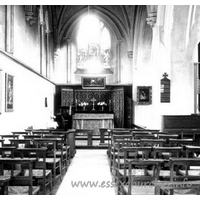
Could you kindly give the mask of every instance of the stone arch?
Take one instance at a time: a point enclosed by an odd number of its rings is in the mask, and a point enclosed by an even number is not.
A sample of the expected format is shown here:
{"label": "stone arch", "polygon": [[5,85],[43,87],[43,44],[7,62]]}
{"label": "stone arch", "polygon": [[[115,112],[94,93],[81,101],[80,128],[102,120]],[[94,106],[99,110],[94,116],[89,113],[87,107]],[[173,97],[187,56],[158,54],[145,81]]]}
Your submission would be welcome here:
{"label": "stone arch", "polygon": [[[148,16],[148,7],[146,6],[138,6],[137,12],[137,16],[135,21],[134,40],[133,45],[134,43],[133,50],[133,64],[136,68],[139,62],[139,54],[146,55],[150,61],[151,57],[151,52],[153,36],[153,32],[151,27],[147,23],[145,20]],[[141,48],[141,44],[145,44],[148,45],[144,48]],[[146,33],[148,34],[143,34]],[[148,39],[147,37],[148,35]]]}
{"label": "stone arch", "polygon": [[200,6],[196,6],[195,19],[194,23],[191,30],[190,31],[190,37],[186,48],[186,52],[185,56],[186,60],[193,60],[194,52],[196,47],[200,41],[200,13],[199,15],[200,11]]}
{"label": "stone arch", "polygon": [[200,41],[200,22],[194,24],[194,28],[192,29],[190,37],[186,50],[185,59],[188,61],[189,60],[193,61],[194,52],[196,47]]}
{"label": "stone arch", "polygon": [[193,72],[193,78],[195,80],[192,80],[194,85],[193,90],[194,88],[193,94],[194,92],[194,113],[198,113],[199,111],[198,106],[199,108],[199,101],[197,96],[197,92],[198,88],[196,84],[197,84],[195,75],[194,74],[196,74],[197,66],[195,67],[197,60],[195,60],[196,55],[195,55],[197,48],[198,50],[198,45],[200,41],[200,13],[199,15],[200,10],[200,6],[197,6],[196,8],[195,17],[195,21],[190,32],[190,37],[187,46],[185,54],[185,62],[188,63],[188,67],[190,67]]}
{"label": "stone arch", "polygon": [[[101,20],[106,24],[110,32],[115,36],[117,40],[120,40],[128,38],[128,36],[125,30],[127,29],[123,26],[123,25],[112,13],[108,12],[106,14],[100,10],[94,8],[90,11],[94,14]],[[81,18],[85,16],[88,12],[87,8],[83,8],[83,9],[76,13],[66,22],[64,24],[61,29],[59,33],[59,41],[61,41],[65,38],[71,38],[71,37],[78,26]]]}

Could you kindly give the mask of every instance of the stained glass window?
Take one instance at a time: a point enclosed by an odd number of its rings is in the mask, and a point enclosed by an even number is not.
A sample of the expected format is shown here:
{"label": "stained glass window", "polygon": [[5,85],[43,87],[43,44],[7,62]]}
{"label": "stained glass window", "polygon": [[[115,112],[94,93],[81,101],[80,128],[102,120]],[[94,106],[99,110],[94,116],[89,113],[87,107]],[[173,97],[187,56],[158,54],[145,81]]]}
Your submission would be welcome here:
{"label": "stained glass window", "polygon": [[110,68],[111,50],[111,41],[110,34],[107,28],[103,22],[93,15],[87,15],[87,16],[83,18],[80,24],[77,37],[77,68],[85,69],[96,70],[104,68]]}

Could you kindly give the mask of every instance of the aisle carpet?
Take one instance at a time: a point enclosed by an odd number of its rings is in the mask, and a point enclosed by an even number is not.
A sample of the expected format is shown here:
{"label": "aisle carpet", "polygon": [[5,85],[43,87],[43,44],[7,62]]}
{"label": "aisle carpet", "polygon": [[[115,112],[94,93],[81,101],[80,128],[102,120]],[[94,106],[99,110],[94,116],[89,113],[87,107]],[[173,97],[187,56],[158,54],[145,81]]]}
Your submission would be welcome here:
{"label": "aisle carpet", "polygon": [[67,172],[65,175],[63,180],[57,191],[56,195],[94,195],[98,198],[98,195],[115,195],[115,191],[114,184],[110,173],[108,160],[106,150],[77,150],[77,152],[71,163]]}

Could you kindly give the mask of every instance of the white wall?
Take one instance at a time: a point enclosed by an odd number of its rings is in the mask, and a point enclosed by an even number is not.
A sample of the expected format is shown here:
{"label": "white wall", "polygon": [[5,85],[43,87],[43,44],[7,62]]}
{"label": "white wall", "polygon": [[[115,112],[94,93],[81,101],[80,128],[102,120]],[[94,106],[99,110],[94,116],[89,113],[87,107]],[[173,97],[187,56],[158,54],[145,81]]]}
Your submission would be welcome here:
{"label": "white wall", "polygon": [[[14,25],[9,27],[14,31],[12,37],[13,43],[11,45],[13,49],[13,53],[9,54],[5,52],[5,46],[0,45],[0,116],[0,134],[11,134],[11,131],[22,131],[31,126],[34,128],[47,128],[52,121],[51,117],[54,113],[54,103],[55,85],[37,73],[40,73],[40,37],[38,20],[38,16],[35,24],[30,25],[26,20],[24,6],[20,5],[13,5],[13,13]],[[13,112],[5,112],[5,74],[7,73],[14,76],[14,108]],[[5,44],[6,32],[6,25],[5,21],[6,11],[6,6],[1,5],[0,8],[1,17],[0,24],[0,42]],[[48,107],[45,107],[45,98],[48,98]],[[49,46],[52,50],[53,45]],[[53,58],[51,58],[52,63]]]}
{"label": "white wall", "polygon": [[40,73],[40,42],[39,27],[38,18],[37,21],[32,25],[28,25],[30,24],[26,21],[25,16],[24,7],[22,6],[14,6],[14,53],[13,55],[21,61],[26,64],[39,73]]}
{"label": "white wall", "polygon": [[[2,110],[2,112],[0,115],[0,134],[9,134],[13,131],[22,131],[30,126],[33,126],[33,128],[46,128],[52,121],[51,116],[55,113],[53,113],[55,85],[28,70],[23,67],[10,59],[6,56],[2,55],[0,51],[0,69],[2,69],[2,85],[0,85],[2,91],[0,95],[2,98],[2,102],[0,102]],[[5,72],[14,76],[14,112],[5,112]],[[45,107],[45,96],[48,100],[48,108]]]}
{"label": "white wall", "polygon": [[[189,115],[195,112],[194,107],[194,72],[193,55],[195,47],[200,38],[199,22],[199,6],[197,6],[197,11],[196,11],[193,23],[191,23],[191,17],[190,6],[177,5],[179,6],[165,6],[165,14],[161,20],[159,17],[159,23],[152,27],[153,37],[151,49],[151,61],[145,64],[138,61],[142,60],[143,53],[138,56],[136,64],[134,62],[133,79],[133,98],[135,105],[134,122],[145,126],[148,128],[152,128],[161,129],[161,125],[162,115]],[[168,77],[171,82],[171,99],[170,103],[160,103],[160,81],[163,77],[162,76],[165,72],[169,75]],[[152,86],[152,105],[137,105],[137,86]],[[143,47],[138,46],[139,51]]]}

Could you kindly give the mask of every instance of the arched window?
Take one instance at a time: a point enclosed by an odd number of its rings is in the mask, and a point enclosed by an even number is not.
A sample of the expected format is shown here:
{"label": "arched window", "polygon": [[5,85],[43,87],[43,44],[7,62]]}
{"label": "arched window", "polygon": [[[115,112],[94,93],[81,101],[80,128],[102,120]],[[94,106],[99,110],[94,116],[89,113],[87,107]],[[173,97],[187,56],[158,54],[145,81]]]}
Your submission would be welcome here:
{"label": "arched window", "polygon": [[90,71],[90,72],[94,71],[96,72],[106,68],[110,68],[111,54],[111,39],[110,34],[107,28],[103,22],[93,15],[88,15],[82,19],[78,30],[77,39],[77,68],[82,69],[86,69]]}

